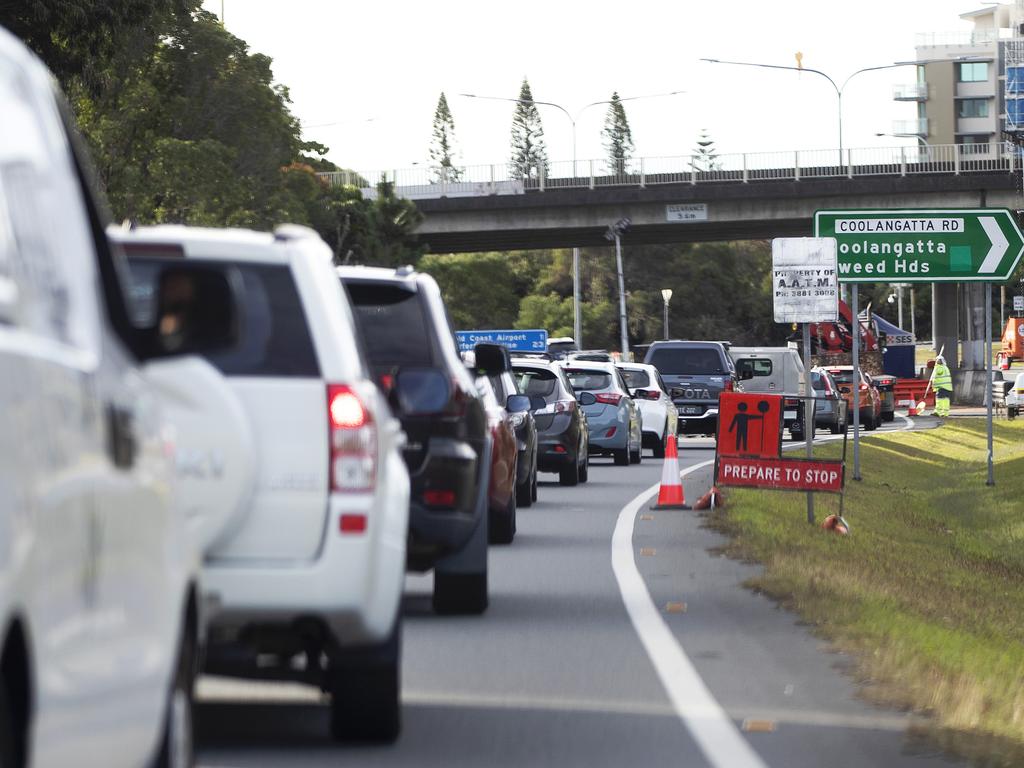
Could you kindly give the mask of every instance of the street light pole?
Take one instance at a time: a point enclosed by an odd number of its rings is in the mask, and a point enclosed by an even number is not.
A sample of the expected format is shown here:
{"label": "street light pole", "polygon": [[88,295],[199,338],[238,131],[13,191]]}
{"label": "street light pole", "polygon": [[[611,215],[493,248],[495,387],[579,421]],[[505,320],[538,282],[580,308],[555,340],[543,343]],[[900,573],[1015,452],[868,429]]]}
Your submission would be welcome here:
{"label": "street light pole", "polygon": [[962,57],[955,59],[944,59],[898,62],[891,64],[867,67],[855,71],[844,80],[840,87],[829,75],[822,71],[808,68],[749,62],[728,61],[706,58],[699,60],[711,63],[795,71],[815,74],[827,79],[836,92],[838,112],[838,130],[840,166],[844,166],[843,157],[842,95],[847,85],[855,76],[867,72],[913,65],[927,64],[936,61],[956,61],[963,60]]}
{"label": "street light pole", "polygon": [[663,297],[664,305],[663,332],[663,338],[668,341],[669,337],[669,303],[673,293],[672,289],[663,289],[661,292]]}
{"label": "street light pole", "polygon": [[624,282],[623,268],[621,252],[621,235],[629,228],[631,221],[627,218],[623,218],[609,226],[604,237],[609,240],[614,240],[616,251],[616,261],[619,298],[620,344],[622,362],[629,362],[629,353],[626,312]]}

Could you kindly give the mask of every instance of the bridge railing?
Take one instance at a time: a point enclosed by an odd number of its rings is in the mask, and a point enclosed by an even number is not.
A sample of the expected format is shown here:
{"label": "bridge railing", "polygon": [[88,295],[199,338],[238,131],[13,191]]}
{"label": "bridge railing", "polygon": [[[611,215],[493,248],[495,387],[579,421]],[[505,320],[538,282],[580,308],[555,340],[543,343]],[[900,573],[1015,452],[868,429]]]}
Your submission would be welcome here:
{"label": "bridge railing", "polygon": [[329,183],[360,186],[365,197],[376,197],[376,184],[383,179],[393,184],[397,195],[411,199],[525,194],[560,189],[595,189],[605,187],[644,187],[665,184],[749,183],[868,176],[903,176],[921,174],[954,174],[1019,170],[1021,166],[1019,151],[1009,144],[978,145],[954,144],[892,147],[789,151],[716,155],[712,157],[686,156],[632,158],[619,164],[603,160],[551,161],[543,168],[531,168],[528,173],[519,172],[512,164],[473,165],[447,169],[418,166],[410,169],[364,172],[344,171],[317,174]]}

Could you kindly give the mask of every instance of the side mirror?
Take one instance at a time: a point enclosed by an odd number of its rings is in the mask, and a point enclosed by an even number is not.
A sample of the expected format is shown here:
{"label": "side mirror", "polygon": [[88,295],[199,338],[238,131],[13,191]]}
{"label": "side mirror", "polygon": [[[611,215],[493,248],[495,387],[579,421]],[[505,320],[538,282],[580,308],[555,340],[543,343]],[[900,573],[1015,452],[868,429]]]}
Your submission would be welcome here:
{"label": "side mirror", "polygon": [[595,404],[597,401],[596,396],[592,392],[586,391],[582,391],[577,399],[579,403],[583,406],[587,406]]}
{"label": "side mirror", "polygon": [[742,370],[739,375],[739,379],[742,381],[751,380],[754,376],[753,371],[749,370]]}
{"label": "side mirror", "polygon": [[524,413],[530,411],[532,403],[530,398],[524,395],[511,395],[507,398],[506,409],[510,413]]}
{"label": "side mirror", "polygon": [[151,359],[179,355],[213,352],[226,349],[236,343],[239,336],[238,297],[241,291],[237,274],[219,267],[196,264],[176,264],[161,271],[157,281],[155,302],[156,310],[152,325],[142,330],[146,358]]}
{"label": "side mirror", "polygon": [[539,395],[534,395],[529,397],[531,411],[543,410],[547,405],[547,404],[543,396]]}
{"label": "side mirror", "polygon": [[507,348],[501,345],[485,343],[477,343],[474,349],[475,357],[474,369],[479,375],[488,376],[496,376],[511,370],[511,359]]}
{"label": "side mirror", "polygon": [[451,386],[449,379],[441,370],[433,368],[407,368],[399,370],[395,377],[391,395],[400,414],[416,416],[437,414],[444,410],[450,400]]}

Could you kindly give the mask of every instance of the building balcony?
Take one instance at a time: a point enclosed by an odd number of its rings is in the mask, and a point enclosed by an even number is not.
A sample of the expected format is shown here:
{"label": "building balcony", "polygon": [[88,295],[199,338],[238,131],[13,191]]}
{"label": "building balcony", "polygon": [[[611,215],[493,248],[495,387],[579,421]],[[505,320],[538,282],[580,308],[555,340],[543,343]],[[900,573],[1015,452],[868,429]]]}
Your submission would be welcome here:
{"label": "building balcony", "polygon": [[986,28],[967,31],[920,33],[916,35],[915,48],[940,47],[955,47],[988,46],[1000,40],[1012,37],[1012,30],[995,28]]}
{"label": "building balcony", "polygon": [[927,137],[928,133],[928,118],[920,118],[912,120],[902,120],[894,121],[892,133],[897,136],[916,136]]}
{"label": "building balcony", "polygon": [[909,84],[895,85],[893,89],[893,99],[897,101],[923,101],[928,99],[928,87],[927,83],[913,83]]}

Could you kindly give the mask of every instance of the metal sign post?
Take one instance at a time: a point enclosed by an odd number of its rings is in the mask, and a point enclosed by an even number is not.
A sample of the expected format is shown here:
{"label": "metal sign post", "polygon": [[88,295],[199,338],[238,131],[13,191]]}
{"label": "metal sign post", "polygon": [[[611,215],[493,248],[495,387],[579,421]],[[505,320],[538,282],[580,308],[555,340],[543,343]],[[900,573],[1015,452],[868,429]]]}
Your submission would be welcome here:
{"label": "metal sign post", "polygon": [[859,317],[858,294],[858,283],[853,283],[851,287],[851,310],[854,326],[852,358],[852,364],[853,370],[852,374],[854,445],[854,470],[853,479],[858,481],[862,479],[860,471],[859,452],[860,427],[859,406],[860,375],[859,370],[859,351],[861,340],[861,329]]}
{"label": "metal sign post", "polygon": [[987,434],[987,486],[994,486],[993,449],[993,378],[992,355],[992,283],[985,283],[985,334],[986,365],[988,384],[986,388]]}
{"label": "metal sign post", "polygon": [[[803,323],[803,346],[805,385],[805,393],[809,399],[804,400],[804,430],[806,445],[806,456],[809,461],[812,457],[812,445],[815,434],[815,401],[813,397],[811,366],[810,323]],[[815,521],[813,492],[807,491],[807,522],[813,524]]]}

